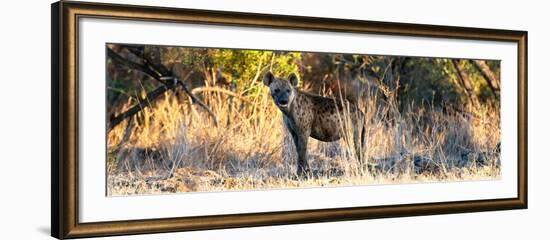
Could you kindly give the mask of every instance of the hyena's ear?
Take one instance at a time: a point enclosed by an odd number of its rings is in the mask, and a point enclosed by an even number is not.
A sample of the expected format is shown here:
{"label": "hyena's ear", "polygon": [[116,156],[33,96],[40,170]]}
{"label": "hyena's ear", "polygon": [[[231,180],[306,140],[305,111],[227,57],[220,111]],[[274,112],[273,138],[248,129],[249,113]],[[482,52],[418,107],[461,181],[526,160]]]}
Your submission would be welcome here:
{"label": "hyena's ear", "polygon": [[295,88],[298,84],[298,80],[297,76],[293,73],[291,73],[288,78],[289,81]]}
{"label": "hyena's ear", "polygon": [[274,79],[274,75],[270,72],[272,71],[268,71],[264,76],[263,81],[264,85],[269,86],[273,80]]}

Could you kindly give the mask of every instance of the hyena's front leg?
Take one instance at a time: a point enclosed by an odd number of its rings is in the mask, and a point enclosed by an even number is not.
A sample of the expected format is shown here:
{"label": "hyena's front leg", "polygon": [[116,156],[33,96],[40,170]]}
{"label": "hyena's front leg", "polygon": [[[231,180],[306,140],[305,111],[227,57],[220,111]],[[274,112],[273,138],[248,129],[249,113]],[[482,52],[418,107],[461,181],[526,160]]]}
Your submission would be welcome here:
{"label": "hyena's front leg", "polygon": [[355,120],[355,126],[353,130],[353,134],[354,146],[358,162],[361,166],[367,162],[365,162],[366,156],[366,144],[365,140],[366,136],[366,128],[364,120],[364,116],[362,113],[358,112],[356,117]]}
{"label": "hyena's front leg", "polygon": [[364,124],[359,123],[356,127],[353,132],[353,138],[355,151],[358,163],[361,165],[365,163],[366,152],[365,143],[365,128]]}
{"label": "hyena's front leg", "polygon": [[307,147],[309,135],[303,134],[305,133],[300,133],[292,132],[293,141],[295,145],[297,153],[297,175],[300,176],[305,176],[310,171],[309,166],[307,160]]}

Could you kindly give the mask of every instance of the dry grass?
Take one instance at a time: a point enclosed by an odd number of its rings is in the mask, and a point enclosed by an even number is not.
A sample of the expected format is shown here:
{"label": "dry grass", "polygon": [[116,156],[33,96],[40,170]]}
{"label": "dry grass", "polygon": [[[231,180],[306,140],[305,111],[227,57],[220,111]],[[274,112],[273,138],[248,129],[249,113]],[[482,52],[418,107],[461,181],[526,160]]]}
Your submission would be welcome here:
{"label": "dry grass", "polygon": [[[339,115],[345,130],[344,139],[337,142],[325,143],[311,139],[308,148],[308,157],[312,172],[310,178],[296,178],[294,147],[282,124],[282,115],[274,105],[269,95],[262,92],[241,98],[230,97],[220,92],[202,92],[205,103],[212,108],[218,119],[218,126],[215,126],[207,114],[189,103],[188,99],[168,94],[132,119],[129,126],[127,121],[114,128],[108,135],[108,196],[174,192],[246,190],[254,189],[408,183],[492,179],[500,176],[500,154],[497,146],[500,140],[500,121],[498,109],[478,105],[460,112],[450,109],[440,109],[428,106],[407,106],[403,114],[396,110],[395,104],[385,103],[369,96],[361,108],[366,110],[366,148],[358,153],[353,148],[350,117],[345,111]],[[363,154],[369,163],[361,165],[356,160],[355,154]],[[131,105],[127,104],[120,112]]]}

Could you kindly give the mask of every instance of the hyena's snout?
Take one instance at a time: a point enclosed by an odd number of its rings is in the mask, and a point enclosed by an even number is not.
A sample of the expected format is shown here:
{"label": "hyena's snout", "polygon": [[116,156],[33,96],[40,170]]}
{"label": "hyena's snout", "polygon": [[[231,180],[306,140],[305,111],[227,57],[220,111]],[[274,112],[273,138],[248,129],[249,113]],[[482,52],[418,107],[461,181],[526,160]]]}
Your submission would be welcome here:
{"label": "hyena's snout", "polygon": [[282,95],[277,97],[276,96],[275,102],[278,106],[283,107],[287,107],[289,103],[289,96],[287,95]]}

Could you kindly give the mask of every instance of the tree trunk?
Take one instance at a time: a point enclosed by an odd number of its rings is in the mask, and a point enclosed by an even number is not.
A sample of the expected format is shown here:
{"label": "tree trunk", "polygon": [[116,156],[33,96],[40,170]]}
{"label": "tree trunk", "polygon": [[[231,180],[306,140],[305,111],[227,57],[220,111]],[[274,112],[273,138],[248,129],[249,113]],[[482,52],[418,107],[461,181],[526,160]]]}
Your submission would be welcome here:
{"label": "tree trunk", "polygon": [[473,92],[473,88],[470,80],[464,68],[460,65],[460,60],[454,59],[453,58],[452,62],[455,69],[457,73],[457,75],[459,79],[462,84],[462,87],[465,89],[469,99],[472,104],[476,102],[476,97],[474,93]]}
{"label": "tree trunk", "polygon": [[495,96],[499,96],[500,88],[500,84],[498,79],[490,68],[485,61],[481,60],[470,60],[470,61],[482,74],[484,78],[487,82],[492,91]]}

